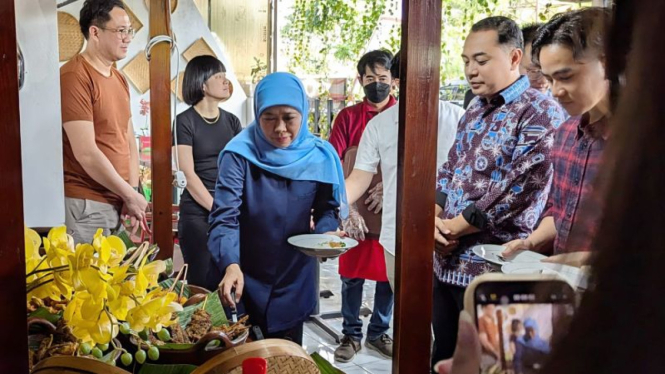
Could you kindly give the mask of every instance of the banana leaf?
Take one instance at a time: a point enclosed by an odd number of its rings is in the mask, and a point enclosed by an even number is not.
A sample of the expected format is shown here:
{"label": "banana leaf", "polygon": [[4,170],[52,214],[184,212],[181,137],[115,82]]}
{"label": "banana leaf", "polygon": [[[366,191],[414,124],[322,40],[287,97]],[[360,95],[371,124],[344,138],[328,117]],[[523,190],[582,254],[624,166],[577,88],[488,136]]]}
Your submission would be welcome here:
{"label": "banana leaf", "polygon": [[145,363],[147,364],[143,364],[138,374],[189,374],[197,368],[196,366],[192,365],[167,365],[149,364]]}
{"label": "banana leaf", "polygon": [[321,374],[345,374],[344,372],[336,368],[329,362],[324,358],[317,352],[313,352],[310,356],[315,362],[320,370]]}
{"label": "banana leaf", "polygon": [[211,321],[214,326],[228,325],[228,321],[223,307],[219,298],[219,292],[215,291],[208,294],[207,301],[205,300],[200,303],[185,307],[182,312],[178,312],[179,321],[178,322],[184,330],[191,320],[193,314],[196,310],[201,308],[203,303],[205,303],[205,311],[211,315]]}
{"label": "banana leaf", "polygon": [[62,317],[62,312],[56,313],[51,313],[47,308],[43,307],[40,307],[28,315],[28,318],[33,317],[41,318],[46,320],[54,324],[57,324],[58,322]]}

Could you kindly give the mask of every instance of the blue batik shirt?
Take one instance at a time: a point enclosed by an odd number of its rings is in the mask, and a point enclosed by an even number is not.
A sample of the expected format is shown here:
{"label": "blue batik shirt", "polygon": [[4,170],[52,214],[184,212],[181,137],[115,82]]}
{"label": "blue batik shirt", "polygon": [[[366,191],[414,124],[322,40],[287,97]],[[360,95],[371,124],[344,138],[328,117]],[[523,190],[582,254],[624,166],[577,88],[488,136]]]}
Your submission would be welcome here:
{"label": "blue batik shirt", "polygon": [[554,143],[554,132],[564,120],[564,112],[554,99],[530,87],[528,78],[523,76],[492,99],[476,97],[459,123],[455,144],[450,150],[448,162],[440,168],[437,183],[437,193],[447,195],[443,212],[443,219],[451,219],[471,208],[484,217],[481,232],[460,238],[458,248],[450,255],[435,254],[434,272],[440,281],[459,286],[467,286],[477,275],[498,270],[471,252],[471,247],[478,244],[502,244],[518,238],[525,238],[535,229],[546,204],[552,179],[553,170],[550,153]]}

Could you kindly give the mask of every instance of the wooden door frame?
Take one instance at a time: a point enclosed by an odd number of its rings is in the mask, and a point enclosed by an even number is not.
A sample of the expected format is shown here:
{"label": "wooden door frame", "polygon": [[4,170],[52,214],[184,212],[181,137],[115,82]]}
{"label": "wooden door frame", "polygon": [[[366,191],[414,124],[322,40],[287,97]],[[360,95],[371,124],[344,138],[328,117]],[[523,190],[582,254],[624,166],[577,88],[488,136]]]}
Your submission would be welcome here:
{"label": "wooden door frame", "polygon": [[[171,44],[162,42],[154,45],[150,52],[150,70],[151,134],[151,171],[152,177],[153,199],[153,239],[160,249],[158,259],[173,258],[173,236],[172,211],[173,197],[171,111],[171,92],[170,88],[171,76]],[[150,39],[159,36],[170,36],[170,8],[168,0],[150,0]]]}
{"label": "wooden door frame", "polygon": [[26,315],[25,258],[23,202],[19,96],[17,58],[16,16],[14,0],[0,1],[0,98],[0,112],[4,116],[0,128],[0,169],[2,173],[0,180],[0,210],[5,213],[0,215],[0,284],[2,288],[0,295],[0,318],[3,328],[3,337],[0,341],[0,373],[28,373],[28,352]]}
{"label": "wooden door frame", "polygon": [[441,46],[441,0],[411,0],[403,2],[400,80],[398,163],[397,190],[396,255],[395,345],[393,360],[393,373],[430,373],[433,262],[435,182],[439,98]]}

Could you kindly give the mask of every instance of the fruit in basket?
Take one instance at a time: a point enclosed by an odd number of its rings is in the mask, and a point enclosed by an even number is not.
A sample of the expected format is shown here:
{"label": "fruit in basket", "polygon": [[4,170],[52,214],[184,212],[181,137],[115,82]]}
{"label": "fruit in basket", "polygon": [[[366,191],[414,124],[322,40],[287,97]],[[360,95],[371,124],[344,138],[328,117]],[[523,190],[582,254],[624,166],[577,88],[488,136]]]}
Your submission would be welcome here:
{"label": "fruit in basket", "polygon": [[91,347],[89,343],[82,343],[79,348],[81,354],[86,355],[90,354],[92,348]]}
{"label": "fruit in basket", "polygon": [[131,329],[128,323],[125,322],[121,324],[120,323],[119,330],[122,334],[127,335],[131,333]]}
{"label": "fruit in basket", "polygon": [[132,355],[127,352],[126,352],[121,355],[121,362],[122,362],[124,366],[128,366],[132,364],[133,359]]}
{"label": "fruit in basket", "polygon": [[103,354],[101,350],[97,347],[93,348],[92,347],[91,354],[96,358],[101,359],[103,356]]}
{"label": "fruit in basket", "polygon": [[155,361],[159,359],[159,349],[155,346],[151,346],[148,350],[148,356],[150,359],[151,360]]}
{"label": "fruit in basket", "polygon": [[166,328],[164,328],[157,333],[158,338],[162,341],[167,342],[171,340],[171,336],[169,332]]}
{"label": "fruit in basket", "polygon": [[142,349],[140,349],[136,351],[135,356],[136,361],[140,364],[142,364],[145,362],[146,358],[146,352]]}

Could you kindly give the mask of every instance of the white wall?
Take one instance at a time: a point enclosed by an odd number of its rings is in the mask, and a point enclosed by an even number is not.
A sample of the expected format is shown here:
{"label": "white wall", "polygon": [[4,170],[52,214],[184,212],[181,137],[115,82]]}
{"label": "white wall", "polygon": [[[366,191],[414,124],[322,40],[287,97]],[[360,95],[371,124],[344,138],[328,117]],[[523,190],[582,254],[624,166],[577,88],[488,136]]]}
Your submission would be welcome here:
{"label": "white wall", "polygon": [[64,192],[62,162],[62,137],[60,107],[60,94],[58,60],[59,56],[57,27],[56,6],[54,0],[15,0],[17,24],[17,37],[25,59],[26,72],[25,83],[19,94],[20,104],[24,207],[25,224],[30,227],[50,227],[64,224]]}

